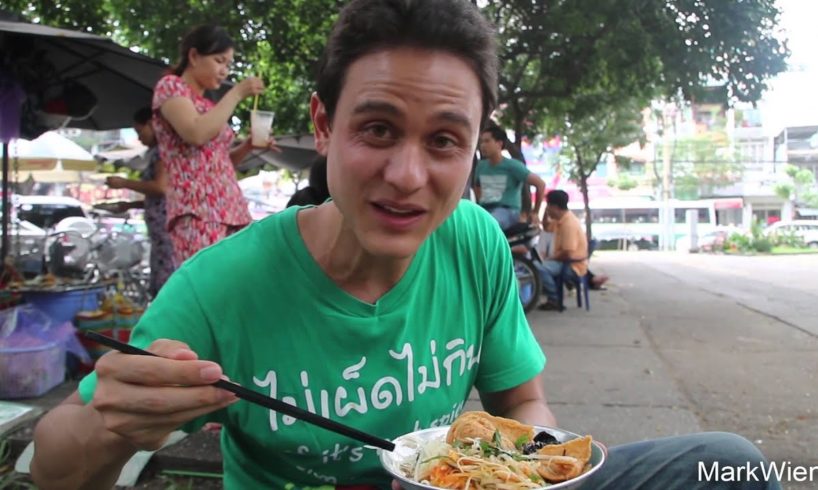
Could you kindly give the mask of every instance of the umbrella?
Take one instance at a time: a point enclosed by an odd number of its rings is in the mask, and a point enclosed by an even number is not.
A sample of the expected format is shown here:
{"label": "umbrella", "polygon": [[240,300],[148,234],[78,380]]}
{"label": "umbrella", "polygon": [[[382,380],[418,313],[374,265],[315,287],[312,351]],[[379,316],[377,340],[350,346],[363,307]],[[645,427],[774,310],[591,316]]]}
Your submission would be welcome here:
{"label": "umbrella", "polygon": [[[131,125],[133,112],[150,103],[153,87],[167,67],[162,62],[127,49],[106,38],[86,33],[54,28],[30,23],[0,20],[0,51],[3,55],[0,73],[16,82],[26,94],[21,107],[11,107],[4,103],[0,124],[5,138],[8,133],[8,115],[18,116],[22,112],[19,135],[26,138],[36,137],[45,130],[63,126],[99,130],[124,128]],[[5,259],[8,248],[9,191],[8,186],[8,144],[4,138],[2,177],[2,258]]]}
{"label": "umbrella", "polygon": [[269,165],[298,172],[309,168],[318,155],[315,149],[314,137],[311,133],[301,135],[291,135],[275,136],[276,142],[282,152],[278,153],[267,150],[252,150],[236,168],[243,172],[260,167],[264,168]]}
{"label": "umbrella", "polygon": [[55,132],[47,132],[33,140],[17,139],[13,140],[10,146],[10,156],[20,171],[29,171],[44,172],[58,169],[68,171],[96,171],[96,161],[90,153],[71,140]]}
{"label": "umbrella", "polygon": [[[6,69],[13,73],[31,99],[41,97],[40,102],[48,102],[49,90],[57,89],[56,96],[60,95],[59,89],[67,82],[86,88],[71,93],[91,95],[96,103],[86,114],[78,114],[66,124],[71,127],[99,130],[114,129],[132,126],[132,113],[150,103],[154,85],[166,70],[166,65],[160,61],[132,51],[106,38],[86,33],[54,28],[37,24],[0,20],[0,48],[10,59]],[[52,106],[51,114],[70,114],[72,100],[65,100],[65,106],[55,102]],[[35,135],[22,134],[23,138]],[[35,93],[38,88],[43,92]]]}

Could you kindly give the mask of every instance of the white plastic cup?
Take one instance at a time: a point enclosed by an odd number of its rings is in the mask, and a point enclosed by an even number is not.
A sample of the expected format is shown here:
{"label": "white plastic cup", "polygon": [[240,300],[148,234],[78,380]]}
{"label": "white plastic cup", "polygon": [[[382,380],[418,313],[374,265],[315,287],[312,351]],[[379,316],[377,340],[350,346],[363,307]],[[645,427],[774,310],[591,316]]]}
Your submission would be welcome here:
{"label": "white plastic cup", "polygon": [[269,143],[273,121],[274,121],[275,113],[271,111],[252,110],[251,113],[251,134],[252,146],[257,147],[267,147]]}

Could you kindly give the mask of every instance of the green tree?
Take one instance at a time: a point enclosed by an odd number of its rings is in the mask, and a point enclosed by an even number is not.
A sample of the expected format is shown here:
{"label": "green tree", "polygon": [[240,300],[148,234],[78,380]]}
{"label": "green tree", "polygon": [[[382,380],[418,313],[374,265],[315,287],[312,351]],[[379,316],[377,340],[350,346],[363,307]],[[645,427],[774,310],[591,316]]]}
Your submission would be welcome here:
{"label": "green tree", "polygon": [[[588,193],[588,180],[604,157],[612,154],[613,150],[637,141],[644,143],[643,117],[642,112],[645,102],[638,98],[627,98],[614,102],[592,96],[587,96],[582,99],[588,104],[578,104],[585,109],[575,114],[570,111],[561,119],[554,121],[550,129],[564,135],[566,151],[570,159],[562,170],[573,180],[578,183],[583,196],[585,216],[586,235],[590,241],[592,234],[592,223]],[[596,100],[597,104],[592,104],[591,100]],[[596,108],[591,112],[590,107]]]}
{"label": "green tree", "polygon": [[719,102],[757,101],[766,87],[766,79],[784,70],[788,52],[777,27],[779,11],[770,0],[745,0],[741,2],[727,2],[720,0],[574,0],[567,2],[560,0],[489,0],[483,11],[497,25],[501,48],[500,121],[515,132],[518,147],[522,136],[538,132],[544,117],[575,110],[576,95],[607,85],[611,97],[631,96],[642,97],[658,93],[670,96],[680,94],[687,99],[698,98],[704,93],[703,87],[716,84],[724,87]]}
{"label": "green tree", "polygon": [[778,196],[786,200],[791,200],[797,205],[801,205],[812,208],[818,208],[818,183],[813,173],[808,169],[804,168],[800,168],[794,165],[788,164],[785,169],[785,173],[789,177],[790,182],[776,184],[775,191]]}
{"label": "green tree", "polygon": [[[259,106],[276,112],[275,133],[305,133],[310,129],[308,111],[309,95],[313,89],[313,68],[321,53],[328,33],[342,4],[343,0],[282,0],[274,2],[201,0],[168,0],[159,2],[150,0],[5,0],[5,9],[19,13],[30,20],[53,26],[86,31],[110,37],[125,45],[134,47],[148,55],[173,63],[177,60],[179,40],[192,26],[203,23],[216,23],[228,29],[236,44],[234,78],[238,80],[250,75],[262,76],[269,89],[259,99]],[[252,102],[245,101],[235,115],[241,126],[249,127],[249,112]]]}
{"label": "green tree", "polygon": [[[736,182],[742,177],[742,166],[735,151],[731,146],[726,131],[712,131],[675,140],[671,146],[671,172],[675,197],[681,199],[697,199],[703,194],[710,194],[713,190]],[[661,161],[663,157],[663,150],[661,146],[657,150],[657,161]],[[657,176],[657,183],[661,180]]]}

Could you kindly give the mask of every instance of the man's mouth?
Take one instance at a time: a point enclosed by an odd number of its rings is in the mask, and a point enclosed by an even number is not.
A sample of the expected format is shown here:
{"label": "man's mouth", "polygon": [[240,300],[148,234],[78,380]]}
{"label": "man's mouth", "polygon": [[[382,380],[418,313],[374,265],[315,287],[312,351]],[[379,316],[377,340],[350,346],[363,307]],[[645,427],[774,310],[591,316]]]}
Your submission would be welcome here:
{"label": "man's mouth", "polygon": [[375,208],[380,211],[399,218],[413,218],[422,215],[425,211],[420,207],[412,205],[403,205],[387,202],[381,202],[372,202]]}

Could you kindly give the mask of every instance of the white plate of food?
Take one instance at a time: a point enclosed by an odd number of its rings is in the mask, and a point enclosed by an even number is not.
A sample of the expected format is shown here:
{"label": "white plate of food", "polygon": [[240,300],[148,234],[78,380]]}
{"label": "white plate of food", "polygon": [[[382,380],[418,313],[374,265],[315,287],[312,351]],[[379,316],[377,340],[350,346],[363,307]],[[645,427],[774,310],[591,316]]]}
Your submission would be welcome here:
{"label": "white plate of food", "polygon": [[591,438],[556,428],[525,425],[512,420],[492,416],[484,412],[465,412],[450,426],[426,429],[401,436],[394,440],[395,451],[381,451],[380,457],[383,467],[406,489],[430,489],[511,490],[533,489],[564,490],[577,488],[604,464],[607,452],[604,446]]}

